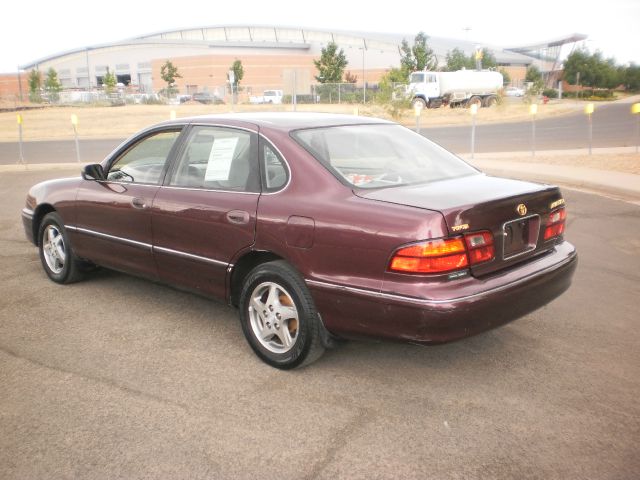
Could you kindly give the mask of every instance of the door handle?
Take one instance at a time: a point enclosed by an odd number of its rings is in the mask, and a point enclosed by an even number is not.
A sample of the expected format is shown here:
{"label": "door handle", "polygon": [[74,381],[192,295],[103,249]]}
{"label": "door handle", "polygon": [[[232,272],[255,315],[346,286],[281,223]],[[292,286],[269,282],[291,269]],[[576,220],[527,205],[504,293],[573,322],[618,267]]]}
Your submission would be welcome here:
{"label": "door handle", "polygon": [[245,211],[237,210],[234,210],[227,212],[226,217],[229,222],[233,224],[244,225],[249,223],[250,217],[249,213]]}
{"label": "door handle", "polygon": [[134,208],[139,209],[143,209],[147,208],[147,204],[143,198],[135,197],[131,200],[131,204]]}

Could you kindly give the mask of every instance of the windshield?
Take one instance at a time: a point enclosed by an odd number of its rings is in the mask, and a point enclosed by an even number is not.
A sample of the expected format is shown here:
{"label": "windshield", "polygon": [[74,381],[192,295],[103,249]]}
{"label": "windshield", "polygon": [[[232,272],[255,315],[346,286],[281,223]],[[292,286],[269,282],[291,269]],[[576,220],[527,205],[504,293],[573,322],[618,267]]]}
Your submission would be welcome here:
{"label": "windshield", "polygon": [[354,125],[312,129],[295,131],[291,134],[297,141],[340,180],[349,185],[361,188],[374,188],[425,183],[480,173],[478,171],[448,151],[408,129],[396,124],[382,125]]}

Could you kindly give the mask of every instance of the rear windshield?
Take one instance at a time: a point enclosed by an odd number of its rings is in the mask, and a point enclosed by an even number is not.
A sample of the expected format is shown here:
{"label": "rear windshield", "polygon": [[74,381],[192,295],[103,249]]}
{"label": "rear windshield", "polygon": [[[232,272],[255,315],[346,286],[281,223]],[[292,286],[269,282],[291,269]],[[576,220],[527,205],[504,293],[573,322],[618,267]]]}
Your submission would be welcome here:
{"label": "rear windshield", "polygon": [[451,153],[423,137],[404,127],[393,124],[383,125],[355,125],[299,130],[292,133],[293,138],[344,183],[359,188],[375,188],[426,183],[480,173]]}

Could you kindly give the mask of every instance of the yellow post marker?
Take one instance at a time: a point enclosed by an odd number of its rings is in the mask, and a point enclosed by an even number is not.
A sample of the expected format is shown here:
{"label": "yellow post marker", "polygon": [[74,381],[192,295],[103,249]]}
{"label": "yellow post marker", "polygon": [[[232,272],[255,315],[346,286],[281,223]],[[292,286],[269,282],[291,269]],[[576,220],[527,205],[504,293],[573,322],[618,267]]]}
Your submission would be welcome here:
{"label": "yellow post marker", "polygon": [[78,118],[76,114],[72,114],[70,118],[74,133],[75,144],[76,150],[76,158],[78,163],[80,163],[80,153],[78,136],[77,131],[78,122]]}
{"label": "yellow post marker", "polygon": [[19,158],[18,163],[25,164],[23,152],[23,130],[22,132],[23,119],[22,115],[18,113],[16,117],[18,127],[19,139]]}
{"label": "yellow post marker", "polygon": [[589,132],[589,155],[592,155],[592,136],[593,138],[592,132],[593,128],[592,127],[592,115],[594,111],[594,105],[593,103],[589,103],[585,105],[584,110],[585,114],[588,116]]}
{"label": "yellow post marker", "polygon": [[531,104],[529,107],[529,113],[532,115],[536,115],[538,111],[538,105],[536,104]]}
{"label": "yellow post marker", "polygon": [[639,153],[640,147],[640,103],[636,103],[631,106],[631,113],[637,115],[637,136],[636,149],[636,153]]}
{"label": "yellow post marker", "polygon": [[171,110],[170,113],[170,118],[171,120],[175,120],[176,118],[176,112],[175,110]]}
{"label": "yellow post marker", "polygon": [[478,110],[478,103],[474,103],[470,105],[470,113],[472,117],[472,121],[471,142],[471,159],[474,159],[475,147],[475,137],[476,121],[476,117]]}
{"label": "yellow post marker", "polygon": [[413,105],[414,109],[414,113],[416,118],[416,131],[419,135],[421,130],[420,125],[420,119],[421,113],[423,109],[423,103],[420,101],[416,101]]}

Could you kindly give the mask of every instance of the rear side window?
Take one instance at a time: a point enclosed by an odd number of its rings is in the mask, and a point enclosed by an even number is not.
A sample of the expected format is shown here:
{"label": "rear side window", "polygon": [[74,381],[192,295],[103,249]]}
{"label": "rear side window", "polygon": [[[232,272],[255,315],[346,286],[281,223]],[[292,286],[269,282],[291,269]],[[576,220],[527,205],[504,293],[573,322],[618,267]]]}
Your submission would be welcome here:
{"label": "rear side window", "polygon": [[285,163],[282,159],[270,145],[265,142],[261,142],[262,156],[262,165],[264,190],[268,192],[276,191],[285,186],[288,180],[288,171]]}
{"label": "rear side window", "polygon": [[165,131],[152,134],[144,138],[128,149],[113,162],[107,175],[107,181],[152,184],[157,184],[161,177],[168,157],[180,131]]}
{"label": "rear side window", "polygon": [[196,126],[191,129],[187,138],[185,146],[169,181],[169,186],[250,192],[259,192],[260,188],[257,157],[257,138],[256,134],[242,130],[218,127]]}

